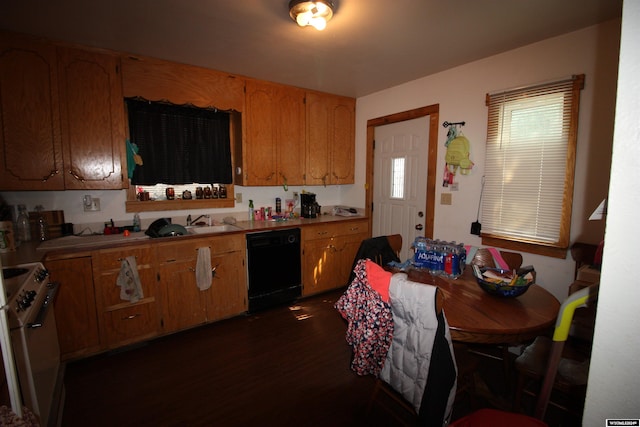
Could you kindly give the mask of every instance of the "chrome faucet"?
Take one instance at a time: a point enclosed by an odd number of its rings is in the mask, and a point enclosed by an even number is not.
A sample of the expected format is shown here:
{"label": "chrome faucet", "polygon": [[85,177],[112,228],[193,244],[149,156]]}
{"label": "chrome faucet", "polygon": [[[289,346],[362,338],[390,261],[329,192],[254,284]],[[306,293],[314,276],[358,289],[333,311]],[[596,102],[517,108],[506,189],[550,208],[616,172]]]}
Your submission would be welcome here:
{"label": "chrome faucet", "polygon": [[208,220],[208,225],[211,226],[211,218],[209,214],[204,214],[199,216],[193,220],[191,219],[191,215],[189,214],[187,218],[187,226],[189,226],[193,225],[197,223],[199,219],[203,218],[207,218]]}

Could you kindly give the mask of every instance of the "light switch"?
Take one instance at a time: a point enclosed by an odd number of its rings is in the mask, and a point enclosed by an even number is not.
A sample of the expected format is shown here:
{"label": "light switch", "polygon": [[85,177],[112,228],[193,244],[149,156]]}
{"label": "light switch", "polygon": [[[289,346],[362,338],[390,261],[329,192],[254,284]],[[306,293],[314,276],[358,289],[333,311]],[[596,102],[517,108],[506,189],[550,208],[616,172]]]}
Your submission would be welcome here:
{"label": "light switch", "polygon": [[441,193],[441,205],[451,205],[452,203],[452,194],[450,193]]}

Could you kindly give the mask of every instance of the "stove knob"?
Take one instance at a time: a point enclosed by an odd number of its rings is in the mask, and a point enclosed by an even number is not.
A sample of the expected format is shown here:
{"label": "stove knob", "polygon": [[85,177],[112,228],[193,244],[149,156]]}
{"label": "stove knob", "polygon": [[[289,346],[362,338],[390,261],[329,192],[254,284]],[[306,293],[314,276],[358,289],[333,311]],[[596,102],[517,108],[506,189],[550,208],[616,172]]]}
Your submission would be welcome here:
{"label": "stove knob", "polygon": [[31,306],[31,301],[30,301],[26,299],[22,299],[17,301],[18,309],[18,311],[25,310],[29,307]]}
{"label": "stove knob", "polygon": [[35,276],[37,282],[42,282],[49,274],[48,270],[46,268],[42,268],[37,270],[36,269]]}

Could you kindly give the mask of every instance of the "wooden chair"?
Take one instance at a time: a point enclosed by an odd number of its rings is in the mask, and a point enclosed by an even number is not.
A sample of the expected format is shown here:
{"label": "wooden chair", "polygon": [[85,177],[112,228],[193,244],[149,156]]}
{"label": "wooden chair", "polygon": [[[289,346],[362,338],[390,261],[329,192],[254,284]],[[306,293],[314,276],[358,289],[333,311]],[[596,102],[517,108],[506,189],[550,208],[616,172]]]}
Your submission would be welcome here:
{"label": "wooden chair", "polygon": [[[469,399],[471,407],[475,407],[475,384],[473,375],[477,369],[478,363],[476,357],[469,353],[465,345],[454,343],[454,353],[458,370],[458,375],[456,395],[456,402],[465,395]],[[383,403],[379,398],[379,393],[383,393],[393,402],[404,410],[406,414],[399,414],[386,404],[386,409],[391,412],[396,420],[401,423],[407,422],[407,419],[415,419],[417,415],[414,408],[400,395],[383,381],[377,378],[368,406],[367,412],[370,413],[372,406],[375,402]],[[402,248],[402,236],[398,234],[386,236],[390,246],[398,256]],[[437,292],[436,299],[436,311],[440,315],[444,302],[444,296],[442,292]],[[375,260],[375,262],[381,264],[380,259]]]}
{"label": "wooden chair", "polygon": [[578,271],[582,266],[586,265],[590,265],[594,263],[594,259],[599,245],[577,242],[572,245],[570,249],[572,257],[575,262],[574,280],[577,278]]}
{"label": "wooden chair", "polygon": [[[470,352],[479,356],[502,361],[504,376],[506,384],[510,383],[511,379],[512,357],[509,352],[509,345],[494,345],[472,344],[467,346]],[[470,263],[483,267],[495,268],[496,265],[492,255],[487,248],[479,248]],[[500,250],[499,252],[504,261],[509,265],[510,269],[517,269],[521,267],[524,259],[520,253]]]}
{"label": "wooden chair", "polygon": [[[550,400],[552,390],[556,390],[570,397],[577,395],[581,398],[579,403],[583,404],[586,391],[586,380],[588,373],[588,364],[590,356],[590,343],[574,343],[569,340],[572,321],[576,310],[589,304],[595,304],[598,293],[598,283],[571,294],[561,305],[552,338],[540,336],[515,360],[515,366],[518,373],[518,378],[514,403],[514,410],[520,410],[522,394],[538,395],[534,415],[537,419],[543,419],[549,403],[580,417],[582,412],[581,405],[573,411],[569,405]],[[537,392],[527,389],[525,383],[527,379],[542,381],[542,385]],[[568,375],[559,372],[559,368],[564,362],[566,366],[572,367],[573,371]]]}
{"label": "wooden chair", "polygon": [[396,254],[396,256],[400,257],[400,253],[402,249],[402,235],[398,234],[393,234],[395,235],[388,235],[386,236],[390,246]]}

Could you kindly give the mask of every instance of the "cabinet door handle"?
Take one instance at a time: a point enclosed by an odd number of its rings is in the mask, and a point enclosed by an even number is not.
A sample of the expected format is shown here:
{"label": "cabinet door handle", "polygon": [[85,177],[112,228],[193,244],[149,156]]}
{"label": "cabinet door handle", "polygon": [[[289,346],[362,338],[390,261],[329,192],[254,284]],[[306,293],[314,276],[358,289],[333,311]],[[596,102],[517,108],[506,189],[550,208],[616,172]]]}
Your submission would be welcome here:
{"label": "cabinet door handle", "polygon": [[126,316],[120,319],[123,320],[130,320],[135,318],[141,316],[141,314],[131,314],[133,315]]}
{"label": "cabinet door handle", "polygon": [[78,175],[71,170],[69,170],[69,174],[70,174],[77,180],[82,181],[80,182],[85,182],[85,179],[82,177]]}
{"label": "cabinet door handle", "polygon": [[319,235],[324,235],[328,233],[327,231],[320,231],[316,233]]}
{"label": "cabinet door handle", "polygon": [[48,176],[43,177],[42,182],[45,182],[52,177],[58,174],[59,172],[59,170],[55,169],[57,170],[53,170]]}

